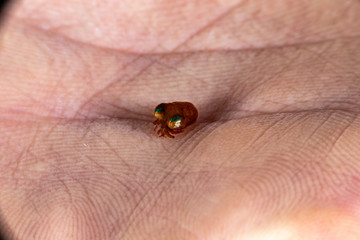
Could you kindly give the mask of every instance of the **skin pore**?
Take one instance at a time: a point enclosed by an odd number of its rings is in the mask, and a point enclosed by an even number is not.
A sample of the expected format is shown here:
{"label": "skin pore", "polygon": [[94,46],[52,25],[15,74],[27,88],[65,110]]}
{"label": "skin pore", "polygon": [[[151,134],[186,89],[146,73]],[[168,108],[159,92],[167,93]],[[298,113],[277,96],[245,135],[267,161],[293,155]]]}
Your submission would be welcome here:
{"label": "skin pore", "polygon": [[[302,1],[280,0],[267,1],[255,0],[184,1],[92,0],[22,0],[13,5],[1,30],[0,55],[0,225],[9,239],[72,239],[76,240],[117,239],[237,239],[243,240],[360,239],[360,117],[360,2],[356,0],[332,0]],[[174,139],[160,137],[153,131],[154,109],[161,102],[185,101],[193,103],[199,111],[198,121]]]}

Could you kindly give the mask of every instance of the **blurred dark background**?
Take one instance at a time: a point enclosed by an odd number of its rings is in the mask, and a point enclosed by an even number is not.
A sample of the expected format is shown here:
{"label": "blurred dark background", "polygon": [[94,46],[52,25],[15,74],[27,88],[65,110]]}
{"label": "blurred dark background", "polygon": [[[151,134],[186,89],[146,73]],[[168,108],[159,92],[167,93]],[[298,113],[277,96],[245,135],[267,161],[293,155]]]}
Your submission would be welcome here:
{"label": "blurred dark background", "polygon": [[[0,0],[0,39],[1,37],[1,32],[3,25],[4,22],[7,16],[8,10],[11,7],[9,6],[15,2],[16,1],[4,0]],[[0,208],[0,240],[13,240],[9,237],[10,233],[6,232],[5,231],[5,224],[2,218],[1,209],[1,205]]]}
{"label": "blurred dark background", "polygon": [[0,25],[1,23],[0,28],[6,18],[7,13],[9,8],[11,7],[9,6],[15,2],[15,0],[12,1],[8,0],[0,0]]}

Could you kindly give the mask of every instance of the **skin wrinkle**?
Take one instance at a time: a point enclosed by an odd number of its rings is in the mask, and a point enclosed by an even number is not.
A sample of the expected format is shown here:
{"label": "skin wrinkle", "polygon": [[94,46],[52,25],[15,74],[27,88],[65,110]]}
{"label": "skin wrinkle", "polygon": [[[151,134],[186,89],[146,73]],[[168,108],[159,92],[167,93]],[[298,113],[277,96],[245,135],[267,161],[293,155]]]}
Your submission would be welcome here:
{"label": "skin wrinkle", "polygon": [[115,154],[116,158],[118,159],[126,166],[127,170],[131,172],[132,173],[130,165],[123,159],[115,149],[115,148],[111,146],[111,144],[98,134],[93,131],[90,130],[92,133],[94,135],[108,146],[108,149]]}
{"label": "skin wrinkle", "polygon": [[62,180],[58,177],[56,177],[61,184],[62,182],[63,187],[64,185],[65,190],[69,197],[69,201],[71,205],[73,202],[72,196],[70,191],[66,184],[65,184],[63,180]]}
{"label": "skin wrinkle", "polygon": [[[71,174],[67,174],[70,176],[71,176]],[[53,165],[53,167],[54,167],[54,166]]]}
{"label": "skin wrinkle", "polygon": [[305,140],[303,144],[304,145],[306,145],[311,138],[322,128],[334,114],[335,113],[331,112],[330,113],[319,126],[315,128]]}
{"label": "skin wrinkle", "polygon": [[[213,176],[214,177],[209,177],[205,183],[205,185],[207,181],[208,182],[213,178],[215,177]],[[220,165],[216,171],[217,173],[221,168],[221,167]],[[275,124],[277,123],[276,121]],[[222,163],[221,165],[223,165]]]}
{"label": "skin wrinkle", "polygon": [[[55,106],[52,108],[51,108],[45,104],[43,104],[41,100],[38,100],[34,98],[30,95],[28,94],[24,94],[29,98],[35,103],[41,106],[49,111],[49,114],[47,115],[51,115],[51,113],[55,114],[54,108],[56,108],[56,106]],[[49,89],[52,93],[48,95],[50,96],[54,96],[55,94],[56,89],[59,89],[62,85],[60,80],[58,80],[57,82],[56,80],[54,87],[51,89]],[[41,50],[45,53],[45,46],[39,42],[33,41],[34,44]],[[56,65],[54,64],[55,60],[50,58],[49,61],[48,65],[48,69],[52,68],[52,67]],[[61,71],[60,72],[61,76],[60,74],[61,79],[69,69],[68,67],[66,70],[66,68]],[[30,78],[35,79],[36,79],[36,75],[34,75]],[[64,91],[66,91],[66,89],[64,88],[60,88]],[[65,110],[63,108],[62,112],[63,114]],[[48,50],[50,49],[46,48],[47,51],[50,51]]]}
{"label": "skin wrinkle", "polygon": [[[224,162],[227,160],[224,160],[218,167],[216,171],[214,172],[217,172],[221,170],[224,164]],[[212,176],[208,177],[204,184],[205,185],[209,182],[214,178],[215,178],[215,176]],[[280,121],[281,120],[277,121],[265,130],[262,135],[269,129]],[[207,133],[207,137],[203,138],[205,139],[215,130],[212,130],[208,135]],[[261,137],[261,136],[257,138],[257,139]],[[182,172],[177,173],[179,174]],[[189,153],[190,154],[192,151]],[[194,148],[196,148],[195,146]]]}
{"label": "skin wrinkle", "polygon": [[[8,211],[2,214],[20,238],[31,232],[42,239],[54,239],[57,230],[62,227],[76,239],[92,239],[120,234],[130,239],[140,239],[150,236],[168,238],[179,238],[184,231],[179,227],[166,224],[161,220],[174,218],[205,238],[218,231],[224,231],[222,238],[236,237],[228,227],[233,224],[245,234],[250,229],[280,221],[280,226],[286,228],[286,224],[297,221],[295,214],[320,205],[326,208],[334,203],[337,212],[344,213],[341,208],[349,205],[343,202],[354,200],[359,196],[353,188],[357,188],[356,171],[346,170],[360,167],[356,160],[357,143],[358,109],[343,103],[352,101],[356,104],[357,65],[347,57],[356,55],[357,39],[309,47],[314,53],[307,52],[307,47],[295,49],[277,49],[271,53],[262,53],[255,58],[248,52],[235,57],[233,51],[221,53],[164,55],[159,57],[151,55],[141,56],[142,60],[155,61],[155,65],[133,79],[143,86],[139,86],[127,82],[123,88],[117,84],[97,97],[88,98],[85,91],[83,97],[71,99],[71,91],[66,91],[66,106],[85,100],[90,102],[75,119],[63,118],[36,118],[22,119],[22,113],[7,123],[0,118],[0,131],[10,135],[9,149],[4,149],[5,160],[14,159],[13,147],[18,154],[27,147],[35,130],[35,126],[41,127],[30,153],[21,160],[31,172],[36,159],[42,161],[49,175],[44,177],[45,172],[25,174],[34,178],[25,180],[29,186],[19,188],[13,194],[34,190],[31,181],[42,183],[43,196],[32,192],[32,200],[41,200],[36,203],[39,211],[46,212],[42,204],[47,202],[47,208],[62,206],[67,194],[63,184],[69,188],[74,201],[72,205],[75,216],[68,212],[62,214],[60,209],[49,213],[49,221],[36,221],[36,211],[29,203],[28,210],[16,210],[24,203],[7,200],[5,196],[0,197],[0,206]],[[171,142],[154,136],[149,121],[152,116],[152,105],[160,99],[169,97],[166,92],[187,97],[197,94],[190,101],[199,104],[202,117],[197,125]],[[249,100],[258,101],[260,108],[248,106],[245,112],[243,96],[250,88],[244,88],[238,95],[233,92],[230,100],[224,99],[231,83],[236,82],[240,86],[247,82],[250,87],[270,75],[272,68],[275,72],[290,60],[294,61],[293,72],[278,77],[270,84],[257,89]],[[166,78],[191,84],[199,80],[188,81],[192,74],[202,80],[201,84],[209,83],[208,93],[201,91],[200,84],[196,86],[199,91],[192,91],[187,95],[176,94],[177,89],[168,88]],[[86,65],[75,65],[82,68],[91,67],[95,69],[88,75],[76,76],[84,81],[77,85],[64,81],[63,87],[71,89],[90,82],[97,87],[99,82],[89,80],[98,76],[97,71],[108,70],[90,62]],[[287,107],[267,109],[271,101],[280,103],[290,97],[295,97],[295,103],[285,102]],[[9,192],[14,181],[4,180],[7,173],[4,169],[5,175],[0,179],[2,190]],[[132,71],[137,73],[145,64],[130,63]],[[161,87],[162,93],[154,97],[149,87]],[[145,105],[140,105],[135,98],[145,96],[149,99]],[[274,124],[254,143],[249,143],[268,126]],[[74,113],[56,104],[62,115]],[[123,162],[117,160],[110,147],[123,157]],[[292,179],[292,174],[305,163],[308,164]],[[88,56],[81,49],[76,54],[83,57],[81,61]],[[107,82],[116,74],[108,74],[106,78],[98,78]],[[98,62],[106,60],[105,54],[99,54]],[[213,203],[201,200],[200,196],[213,199]],[[335,180],[344,185],[341,189],[334,186]],[[305,94],[293,95],[297,87]],[[113,172],[114,176],[105,171],[100,171],[99,166]],[[307,92],[324,95],[314,96],[308,98]],[[70,71],[72,62],[70,57],[66,70]],[[177,65],[179,58],[184,58],[185,64]],[[318,160],[325,152],[329,155],[322,161]],[[111,67],[119,58],[114,61],[104,61]],[[114,214],[110,220],[104,209]],[[122,111],[116,115],[110,113],[115,109]],[[325,59],[331,59],[336,65],[329,64]],[[236,72],[227,71],[235,67],[240,69]],[[322,88],[320,84],[329,84],[328,88]],[[89,148],[83,148],[82,143],[88,144]],[[53,97],[65,90],[61,88]],[[233,187],[230,182],[240,182]],[[119,181],[129,188],[119,186]],[[184,94],[188,94],[188,88],[184,88]],[[52,227],[46,233],[40,231]],[[52,74],[44,76],[51,80]],[[211,112],[216,105],[216,113]],[[99,119],[111,115],[109,119]],[[323,106],[317,104],[321,99]],[[337,221],[344,224],[338,216]],[[309,75],[300,72],[309,71]],[[303,81],[313,77],[312,81]],[[133,111],[127,115],[127,109]],[[43,178],[38,181],[36,175]],[[279,109],[285,113],[278,114]],[[279,215],[285,219],[278,220]],[[60,190],[54,193],[53,188]]]}
{"label": "skin wrinkle", "polygon": [[196,32],[191,35],[184,41],[178,45],[172,50],[169,52],[172,53],[184,46],[192,39],[196,36],[200,34],[210,28],[218,21],[224,18],[229,14],[235,9],[243,5],[246,1],[247,0],[244,0],[239,2],[233,6],[230,7],[221,14],[216,18],[210,21],[203,27],[197,30]]}
{"label": "skin wrinkle", "polygon": [[[173,170],[178,167],[177,166],[181,164],[180,162],[176,162],[173,167],[168,167],[168,169],[171,168],[157,184],[154,189],[150,189],[149,191],[146,191],[142,198],[138,201],[136,205],[130,213],[126,218],[129,221],[124,230],[117,235],[120,239],[124,237],[132,226],[133,226],[138,223],[134,220],[135,218],[145,210],[145,206],[144,209],[138,210],[141,212],[136,214],[136,211],[141,207],[141,203],[143,203],[145,199],[149,196],[151,192],[154,192],[161,187],[163,188],[162,186],[165,181],[171,176],[172,170]],[[165,191],[165,189],[162,190],[164,191],[159,191],[160,193],[156,196],[151,198],[153,199],[153,204],[150,204],[149,211],[156,205],[156,203]],[[177,173],[176,174],[174,178],[176,178],[176,176],[179,176],[181,172],[184,168],[181,168],[181,171]],[[182,144],[183,146],[190,139],[188,138]],[[169,162],[172,158],[173,160],[173,155],[170,155]],[[168,183],[171,185],[165,187],[171,187],[172,183]],[[178,148],[178,150],[181,149],[181,144]]]}
{"label": "skin wrinkle", "polygon": [[[203,79],[203,78],[198,77],[192,74],[181,70],[177,68],[175,67],[177,66],[172,66],[168,64],[165,62],[157,61],[155,58],[155,62],[168,69],[169,69],[173,70],[177,72],[183,76],[185,75],[186,76],[197,81],[200,81],[204,83],[206,82]],[[183,61],[187,59],[187,56],[186,56],[179,61],[181,62],[177,62],[177,64],[181,64]]]}
{"label": "skin wrinkle", "polygon": [[354,119],[351,119],[349,123],[346,125],[335,139],[333,143],[332,143],[330,148],[328,152],[327,152],[325,157],[324,158],[324,159],[328,158],[329,155],[333,150],[338,142],[346,132],[351,125],[352,127],[352,125],[359,116],[359,114],[356,115],[352,118]]}
{"label": "skin wrinkle", "polygon": [[[95,233],[96,231],[96,229],[104,229],[99,222],[100,222],[99,215],[101,216],[102,215],[98,214],[95,213],[100,212],[97,206],[101,206],[101,204],[94,204],[94,202],[90,196],[90,194],[87,187],[77,179],[73,179],[77,182],[78,182],[84,191],[85,193],[85,195],[88,201],[91,205],[91,209],[96,209],[96,211],[93,211],[96,216],[94,217],[93,217],[95,221],[92,221],[96,224],[97,228],[93,228],[93,232]],[[97,234],[93,234],[95,235]],[[104,233],[103,234],[104,236]]]}
{"label": "skin wrinkle", "polygon": [[[76,182],[81,186],[85,193],[85,196],[89,204],[90,203],[92,206],[91,210],[92,209],[96,209],[95,205],[90,197],[90,195],[87,189],[82,182],[81,182],[76,178],[73,177],[72,174],[65,171],[61,168],[55,168],[60,172],[64,173],[69,177]],[[70,197],[71,195],[70,191],[66,184],[62,181],[59,177],[55,176],[59,181],[62,185],[64,183],[65,189],[67,193],[67,188],[69,191]],[[80,207],[78,202],[78,204],[77,205],[71,204],[72,207]],[[97,224],[97,222],[95,221],[91,221],[94,222]],[[79,208],[75,208],[75,210],[77,209]],[[72,202],[71,200],[70,203]],[[78,198],[77,200],[79,200]],[[101,229],[100,227],[99,229]]]}
{"label": "skin wrinkle", "polygon": [[[286,65],[279,70],[280,71],[274,72],[274,73],[271,77],[266,79],[265,82],[271,80],[276,80],[281,74],[284,70],[288,69],[290,65],[294,62],[295,58],[294,56]],[[242,95],[242,99],[245,99],[251,95],[251,93],[252,93],[261,86],[265,84],[264,83],[263,80],[262,82],[258,83],[255,87],[249,90],[247,90],[245,95]],[[235,94],[231,95],[234,96]]]}
{"label": "skin wrinkle", "polygon": [[[100,93],[105,91],[105,90],[113,85],[111,82],[110,84],[100,91],[96,93],[87,101],[82,105],[79,108],[76,112],[74,116],[76,117],[79,113],[83,107],[89,103],[93,97],[102,94]],[[148,69],[155,63],[156,63],[156,60],[152,62],[147,66],[138,72],[132,79],[133,80],[138,76],[140,75]],[[182,43],[178,45],[175,49],[175,50],[186,44],[186,42],[192,38],[192,36],[189,37],[189,38]],[[203,28],[205,29],[208,27],[206,26]],[[203,30],[199,30],[200,33]],[[211,23],[208,24],[211,26]],[[128,63],[131,64],[132,62]],[[231,10],[232,9],[228,10],[231,11]],[[225,14],[226,16],[226,11]],[[161,58],[160,59],[161,61]]]}
{"label": "skin wrinkle", "polygon": [[[200,235],[198,234],[188,226],[185,224],[181,222],[175,218],[170,218],[172,219],[162,216],[160,216],[161,219],[165,219],[167,221],[174,223],[182,229],[187,233],[189,233],[192,238],[190,238],[196,240],[200,240],[202,239]],[[184,232],[183,235],[184,239],[187,236]],[[188,236],[187,240],[189,238]]]}
{"label": "skin wrinkle", "polygon": [[[15,170],[14,168],[12,172],[12,176],[14,179],[16,172],[18,172],[20,161],[25,151],[26,150],[22,150],[18,156],[15,161]],[[16,184],[17,186],[17,183]]]}
{"label": "skin wrinkle", "polygon": [[[125,182],[120,180],[112,171],[96,162],[95,160],[88,156],[85,156],[86,158],[94,164],[108,173],[115,179],[117,183],[122,186],[126,189],[127,189],[130,194],[133,191],[127,186]],[[131,194],[134,198],[135,194]],[[128,197],[126,200],[127,201],[129,201]],[[139,183],[137,186],[141,186]],[[87,195],[90,196],[90,194]],[[124,217],[123,217],[124,219],[126,218]],[[138,191],[140,190],[135,190]]]}
{"label": "skin wrinkle", "polygon": [[[102,169],[106,171],[112,175],[116,181],[126,189],[131,194],[134,199],[136,195],[137,194],[135,193],[139,191],[139,187],[141,192],[145,191],[141,184],[139,182],[135,181],[137,188],[136,192],[134,193],[133,192],[129,186],[125,183],[121,181],[107,168],[106,167],[96,163],[91,157],[87,156],[85,156],[87,159],[94,163]],[[111,150],[114,152],[118,159],[122,159],[122,163],[126,166],[128,170],[127,169],[128,174],[135,175],[135,171],[134,173],[132,166],[131,168],[129,164],[127,164],[125,160],[121,158],[120,157],[114,149]],[[95,132],[91,131],[95,136],[99,137]],[[104,143],[109,147],[110,147],[110,143]]]}
{"label": "skin wrinkle", "polygon": [[[81,54],[80,55],[77,51],[73,51],[73,53],[78,60],[82,59]],[[76,62],[81,62],[82,67],[87,65],[86,62],[87,61],[78,61]],[[70,95],[69,92],[71,91],[66,91],[66,87],[64,91],[63,89],[64,95]],[[91,76],[92,71],[91,70],[89,74],[88,72],[86,77],[88,80]],[[63,108],[61,113],[59,114],[62,115],[66,115],[64,114],[65,112],[65,108]],[[58,81],[57,82],[57,83],[61,81],[60,80]],[[88,83],[89,82],[85,83],[88,84]],[[92,68],[87,68],[90,69]],[[70,66],[69,67],[70,69]]]}
{"label": "skin wrinkle", "polygon": [[[216,21],[218,21],[223,18],[227,16],[231,11],[237,7],[241,6],[244,1],[240,1],[240,2],[234,5],[235,6],[230,6],[229,9],[225,10],[223,14],[221,14],[213,20],[212,21],[208,21],[207,24],[196,31],[191,35],[190,35],[182,42],[178,43],[178,45],[173,48],[174,49],[170,51],[170,53],[175,51],[180,48],[186,45],[186,43],[192,39],[195,36],[199,34],[212,26],[212,24],[216,23]],[[35,23],[34,27],[38,26]],[[93,46],[97,47],[99,46],[95,45]],[[116,49],[112,49],[110,50],[114,50]],[[36,9],[35,7],[34,9]],[[49,31],[48,29],[47,31]],[[76,41],[75,39],[74,41]],[[56,31],[55,32],[56,34]]]}
{"label": "skin wrinkle", "polygon": [[[275,126],[280,123],[280,122],[286,118],[286,116],[283,117],[277,120],[270,124],[256,136],[248,142],[246,146],[239,150],[241,151],[245,151],[255,145],[258,141],[262,139],[265,134]],[[223,165],[225,161],[223,161],[222,164],[220,164],[217,170],[220,170]],[[236,152],[229,158],[232,159],[232,157],[237,155],[239,153],[237,152]]]}
{"label": "skin wrinkle", "polygon": [[[132,219],[132,218],[137,210],[140,208],[141,204],[143,201],[148,195],[152,189],[151,189],[147,191],[140,197],[139,201],[137,201],[136,205],[133,207],[129,214],[125,219]],[[130,223],[126,224],[125,225],[125,230],[121,231],[122,235],[126,234],[126,233],[131,226],[132,223],[128,221]],[[114,226],[110,232],[111,234],[109,235],[114,235],[116,226],[115,224]],[[117,223],[120,220],[116,220]]]}
{"label": "skin wrinkle", "polygon": [[[131,179],[132,179],[130,175],[126,175],[122,177],[126,179],[122,181],[121,182],[121,178],[116,176],[119,174],[114,173],[106,167],[104,166],[101,167],[103,169],[113,176],[116,181],[117,182],[118,182],[120,186],[122,186],[130,193],[130,197],[133,199],[135,199],[139,198],[138,195],[141,195],[142,192],[145,192],[144,186],[139,182]],[[127,183],[131,180],[131,185]],[[87,157],[89,159],[93,159],[88,156]],[[131,198],[129,200],[126,196],[127,200],[126,198],[127,201],[130,200]],[[101,165],[97,164],[100,168]],[[135,181],[135,185],[134,183]]]}
{"label": "skin wrinkle", "polygon": [[[324,105],[323,107],[319,108],[315,108],[307,110],[296,106],[298,109],[299,110],[290,111],[288,110],[294,107],[296,107],[295,106],[288,104],[284,104],[280,102],[274,101],[268,101],[271,103],[281,104],[285,105],[276,112],[279,113],[289,113],[294,112],[292,113],[299,112],[297,113],[306,112],[314,112],[324,110],[330,110],[328,111],[335,110],[347,112],[359,112],[360,106],[359,104],[349,102],[345,101],[331,101],[332,104]],[[270,115],[274,113],[270,112],[267,112],[247,111],[247,115],[251,116],[258,115],[256,116],[269,114]],[[297,105],[299,105],[307,103],[311,103],[310,99],[305,101],[299,101],[298,100]],[[347,104],[350,107],[346,107]],[[340,107],[335,107],[338,106]]]}
{"label": "skin wrinkle", "polygon": [[[15,160],[14,162],[15,164],[15,169],[12,170],[11,176],[14,177],[15,177],[16,173],[19,172],[19,166],[22,158],[25,153],[28,154],[32,154],[30,151],[30,149],[34,146],[37,136],[39,132],[39,128],[38,127],[33,135],[32,139],[30,141],[29,145],[25,147],[25,149],[20,150],[20,154],[18,156]],[[16,181],[15,186],[18,187],[18,181]],[[10,161],[9,163],[10,167],[12,164]],[[10,145],[9,143],[8,145]]]}
{"label": "skin wrinkle", "polygon": [[[106,103],[106,104],[115,108],[118,110],[122,110],[120,111],[125,112],[129,115],[133,114],[137,119],[145,121],[148,122],[152,120],[153,119],[152,115],[151,117],[147,114],[143,113],[139,113],[134,110],[133,109],[120,106],[118,104],[110,103]],[[110,116],[108,117],[114,118],[118,117],[116,116]],[[140,118],[140,117],[144,117],[141,119]],[[141,107],[140,105],[139,108]]]}
{"label": "skin wrinkle", "polygon": [[[85,106],[91,103],[91,99],[95,98],[97,96],[102,95],[100,94],[104,92],[108,89],[111,88],[114,84],[119,83],[117,82],[121,79],[116,79],[116,80],[111,82],[101,89],[97,91],[89,97],[89,99],[85,101],[82,105],[80,105],[78,109],[74,115],[74,117],[78,116]],[[128,63],[123,66],[122,69],[123,71],[128,66],[132,64],[137,61],[137,60],[141,58],[141,55],[140,55]]]}
{"label": "skin wrinkle", "polygon": [[[185,168],[185,164],[184,163],[187,158],[186,156],[182,162],[176,162],[173,167],[168,167],[168,171],[165,170],[166,174],[164,176],[155,187],[152,191],[154,192],[158,189],[163,188],[154,198],[153,203],[149,205],[148,213],[156,206],[156,204],[168,188],[171,188],[175,181],[182,174],[180,173],[185,172],[185,176],[181,177],[184,178],[188,173]],[[125,237],[126,234],[132,226],[134,228],[139,223],[134,220],[141,212],[145,210],[145,208],[141,210],[136,216],[135,213],[138,208],[139,208],[141,203],[145,201],[146,197],[150,194],[150,191],[146,191],[144,195],[138,202],[133,210],[130,215],[125,218],[128,219],[128,223],[126,226],[125,230],[118,235],[120,239]],[[180,147],[186,145],[186,142],[192,138],[188,138],[183,142],[181,144],[174,153],[174,154],[170,155],[169,161],[176,158],[177,156],[174,157],[175,152],[183,152],[178,149],[183,149]],[[198,142],[187,155],[188,157],[200,142]],[[178,166],[182,166],[179,171],[174,171]],[[166,180],[171,177],[172,179],[170,182],[166,182]],[[209,136],[211,132],[206,135]],[[174,172],[176,175],[172,176]],[[165,185],[165,187],[162,187],[162,185]],[[163,184],[166,183],[168,185]],[[198,130],[199,131],[202,129]]]}
{"label": "skin wrinkle", "polygon": [[[136,77],[140,76],[150,67],[155,63],[153,62],[151,62],[151,63],[139,71],[138,72],[135,76],[129,79],[128,81],[131,82],[136,80]],[[110,84],[108,85],[97,94],[93,95],[95,96],[93,97],[101,95],[101,93],[105,91],[109,88],[110,88],[112,84]],[[78,109],[76,113],[75,114],[75,118],[78,115],[79,111]],[[88,103],[85,103],[86,106]],[[114,83],[116,83],[115,81]],[[91,101],[90,99],[89,103],[90,101]],[[80,109],[81,111],[81,108]]]}
{"label": "skin wrinkle", "polygon": [[[305,170],[309,169],[309,164],[313,165],[315,163],[325,162],[335,145],[337,141],[338,140],[335,140],[335,143],[333,143],[325,155],[321,160],[313,161],[308,161],[296,172],[291,176],[294,178],[298,176],[298,175],[302,173],[303,170]],[[335,139],[339,139],[350,125],[354,122],[357,117],[354,118],[354,119],[350,121],[350,122],[344,129],[337,137],[337,138]],[[329,120],[332,115],[333,117],[333,113],[331,113],[327,119],[320,125],[316,129],[311,135],[313,135],[313,133],[319,131],[320,128]],[[325,174],[328,170],[327,171],[323,171]],[[320,183],[323,181],[317,181]],[[308,140],[307,138],[306,143]],[[329,169],[331,169],[330,167]]]}
{"label": "skin wrinkle", "polygon": [[[81,42],[82,45],[96,49],[102,50],[103,51],[110,52],[115,50],[122,54],[129,55],[148,56],[146,55],[154,56],[152,55],[161,56],[165,56],[175,54],[203,53],[206,52],[223,52],[227,53],[228,52],[248,51],[261,50],[259,51],[265,50],[269,50],[286,48],[291,47],[300,47],[308,45],[315,45],[322,44],[327,42],[331,42],[342,39],[357,39],[360,37],[360,33],[359,35],[347,36],[338,37],[334,38],[324,39],[316,41],[299,42],[290,44],[286,44],[270,46],[260,47],[251,47],[236,49],[221,49],[221,48],[206,50],[196,50],[176,52],[171,52],[159,53],[150,51],[145,53],[141,53],[123,50],[108,48],[84,42],[85,43]],[[26,23],[30,28],[36,29],[42,32],[51,34],[51,32],[43,30],[44,29],[39,28],[35,25],[33,25]],[[78,41],[70,38],[66,39],[71,43],[78,44]]]}
{"label": "skin wrinkle", "polygon": [[[294,12],[296,12],[298,11],[298,7],[301,12],[306,13],[310,11],[308,10],[311,10],[310,14],[311,13],[316,12],[316,11],[319,6],[318,6],[315,4],[310,5],[310,9],[307,9],[306,8],[306,7],[300,4],[298,4],[302,6],[296,6],[295,5]],[[345,16],[349,16],[349,14],[352,14],[353,14],[353,18],[349,17],[348,22],[343,23],[343,25],[342,27],[346,29],[346,26],[347,28],[352,20],[353,22],[356,18],[354,19],[354,11],[350,11],[356,7],[358,6],[354,4],[352,6],[350,1],[348,2],[349,6],[348,8],[350,12],[347,14],[342,15]],[[274,16],[270,15],[268,20],[272,20],[277,19],[275,18],[279,16]],[[342,3],[340,9],[338,8],[337,10],[344,9],[342,10],[346,11],[346,7],[342,7],[345,5],[343,4]],[[330,36],[334,34],[332,31],[328,30],[324,32],[330,32],[326,35],[330,35]],[[313,35],[316,35],[316,32],[310,32],[312,31],[308,32]],[[324,17],[324,14],[321,14],[318,18]],[[235,21],[236,24],[236,20],[231,20],[231,19],[227,21],[230,22]],[[245,8],[244,7],[244,12],[245,12],[249,9]],[[253,27],[253,28],[257,26],[256,24],[251,26]],[[279,21],[284,18],[281,18],[283,16],[280,16],[280,17]],[[264,14],[261,14],[262,18],[264,18]],[[287,31],[287,34],[291,33],[291,31]],[[29,16],[34,16],[33,14],[29,14]],[[249,19],[254,19],[254,17],[250,17]],[[336,35],[339,35],[338,31],[334,31],[338,34]],[[46,6],[42,8],[46,10]],[[287,3],[288,5],[292,5],[288,2]],[[335,5],[333,4],[337,2],[332,2],[334,3],[330,5]],[[336,26],[336,29],[340,27],[338,26]],[[301,36],[303,35],[300,30]],[[251,1],[248,1],[248,3],[251,3]],[[344,18],[345,21],[348,18]],[[331,19],[334,21],[335,21],[335,19]],[[323,36],[323,34],[319,34],[322,36]],[[323,2],[319,3],[322,4],[323,4]],[[300,17],[303,19],[303,16]],[[285,14],[285,16],[287,15],[289,14]],[[99,45],[103,45],[105,44],[101,44]],[[301,39],[300,35],[299,38]],[[141,21],[141,19],[138,20]],[[321,27],[321,26],[322,25],[318,26]],[[312,19],[315,20],[317,19]],[[226,27],[225,30],[227,29]]]}
{"label": "skin wrinkle", "polygon": [[[156,59],[150,59],[152,58],[145,57],[146,60],[147,58],[150,62],[148,65],[141,69],[131,78],[126,82],[131,82],[135,81],[135,80],[149,69],[155,64],[160,63],[160,61],[155,58]],[[113,85],[117,83],[117,81],[113,81],[115,82],[112,82],[99,91],[93,95],[92,96],[91,98],[95,98],[95,97],[100,95],[108,89],[112,87]],[[80,111],[88,104],[91,102],[91,99],[90,99],[84,103],[84,104],[80,106],[79,111],[78,109],[75,115],[76,117]],[[129,65],[133,64],[136,61],[141,58],[145,58],[143,56],[139,55],[139,57],[135,58],[136,59],[123,67],[125,68]],[[122,84],[125,85],[125,84],[126,83]],[[161,61],[161,56],[160,59]],[[163,56],[162,58],[164,58]]]}

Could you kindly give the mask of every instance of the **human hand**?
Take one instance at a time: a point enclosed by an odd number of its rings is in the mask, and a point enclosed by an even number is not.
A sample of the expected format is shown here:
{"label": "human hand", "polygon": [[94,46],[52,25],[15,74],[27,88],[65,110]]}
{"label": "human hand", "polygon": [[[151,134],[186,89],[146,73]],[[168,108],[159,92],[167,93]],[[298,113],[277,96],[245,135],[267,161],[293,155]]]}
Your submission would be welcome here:
{"label": "human hand", "polygon": [[[359,239],[360,136],[359,131],[360,63],[360,3],[356,1],[325,0],[315,1],[180,1],[58,1],[26,0],[14,6],[2,31],[0,62],[0,191],[0,207],[3,227],[11,239],[275,239]],[[199,121],[173,139],[158,137],[153,131],[153,110],[158,103],[189,100],[199,109]]]}

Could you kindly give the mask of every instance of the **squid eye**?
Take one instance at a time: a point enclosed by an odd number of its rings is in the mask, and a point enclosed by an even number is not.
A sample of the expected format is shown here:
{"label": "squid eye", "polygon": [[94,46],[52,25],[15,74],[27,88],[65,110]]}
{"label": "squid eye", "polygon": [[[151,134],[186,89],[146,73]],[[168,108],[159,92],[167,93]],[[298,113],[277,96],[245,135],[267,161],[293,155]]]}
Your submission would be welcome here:
{"label": "squid eye", "polygon": [[169,119],[168,126],[171,129],[175,129],[180,128],[183,121],[183,117],[179,115],[175,115],[173,116]]}
{"label": "squid eye", "polygon": [[155,110],[156,113],[160,113],[164,112],[165,107],[164,104],[161,104],[157,106]]}
{"label": "squid eye", "polygon": [[159,104],[155,109],[154,114],[157,119],[162,119],[164,115],[165,111],[165,104]]}

